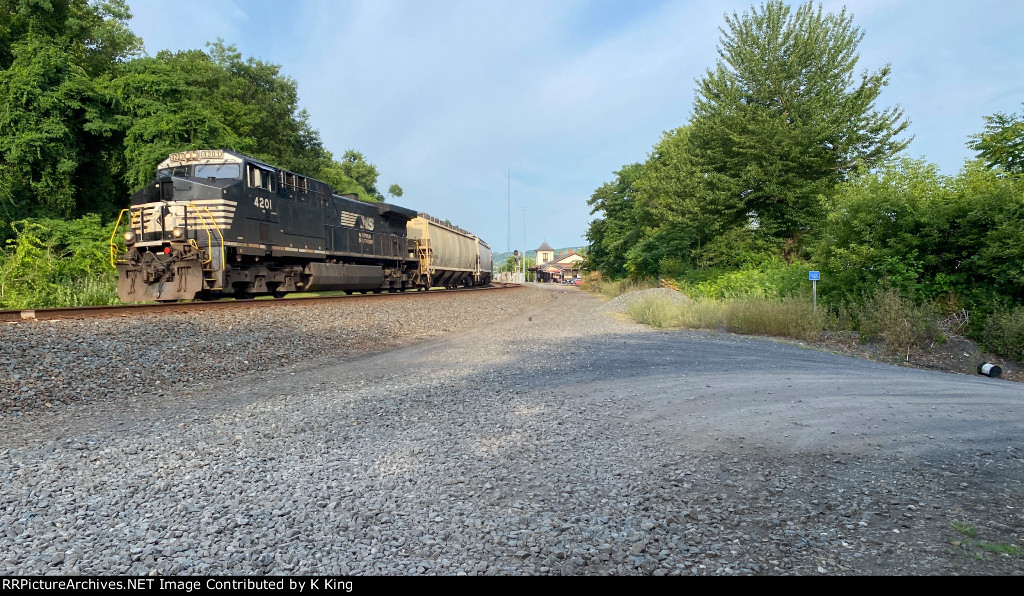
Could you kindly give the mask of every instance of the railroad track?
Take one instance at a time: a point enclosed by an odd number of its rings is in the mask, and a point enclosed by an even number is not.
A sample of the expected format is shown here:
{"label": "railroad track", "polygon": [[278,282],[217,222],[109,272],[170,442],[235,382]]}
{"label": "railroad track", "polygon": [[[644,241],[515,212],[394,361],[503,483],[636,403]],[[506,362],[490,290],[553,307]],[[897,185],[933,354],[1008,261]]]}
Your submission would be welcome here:
{"label": "railroad track", "polygon": [[493,283],[488,286],[476,288],[464,288],[424,291],[368,293],[348,295],[344,294],[327,296],[304,296],[300,294],[294,294],[282,299],[263,298],[259,299],[199,301],[183,302],[128,304],[97,306],[0,310],[0,322],[5,323],[46,320],[122,317],[154,313],[165,313],[219,309],[246,308],[284,307],[340,300],[382,299],[421,298],[425,296],[437,296],[461,292],[502,290],[516,287],[520,284],[502,283]]}

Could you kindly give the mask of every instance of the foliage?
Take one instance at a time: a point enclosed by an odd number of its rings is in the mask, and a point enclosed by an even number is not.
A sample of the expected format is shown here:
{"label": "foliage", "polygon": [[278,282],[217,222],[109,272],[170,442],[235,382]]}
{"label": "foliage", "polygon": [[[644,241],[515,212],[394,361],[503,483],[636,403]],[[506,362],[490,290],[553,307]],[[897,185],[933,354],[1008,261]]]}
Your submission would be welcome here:
{"label": "foliage", "polygon": [[810,285],[807,279],[807,274],[810,269],[806,263],[800,262],[790,265],[776,259],[768,259],[757,265],[751,265],[741,269],[721,268],[691,271],[679,280],[682,291],[693,298],[724,299],[759,298],[769,299],[793,297],[810,298]]}
{"label": "foliage", "polygon": [[778,0],[741,15],[727,16],[719,47],[720,60],[699,82],[691,122],[663,135],[645,162],[624,166],[613,180],[595,191],[589,202],[597,218],[587,231],[591,254],[590,267],[614,278],[677,275],[700,269],[750,267],[772,257],[794,262],[808,258],[805,249],[836,185],[850,179],[859,169],[879,166],[909,143],[898,138],[908,125],[898,107],[879,110],[874,105],[889,76],[889,67],[855,77],[857,47],[863,35],[845,12],[827,14],[809,2],[794,11]]}
{"label": "foliage", "polygon": [[627,313],[636,322],[658,328],[676,327],[681,326],[680,311],[676,303],[665,297],[654,294],[647,294],[628,306]]}
{"label": "foliage", "polygon": [[111,184],[111,172],[116,163],[116,140],[111,138],[110,116],[94,82],[114,75],[123,63],[141,50],[141,41],[126,27],[131,15],[122,0],[95,2],[84,0],[6,1],[0,13],[0,230],[0,240],[9,235],[8,222],[28,216],[67,217],[93,209],[112,210],[117,187]]}
{"label": "foliage", "polygon": [[603,185],[594,192],[588,201],[592,214],[602,212],[606,217],[593,220],[586,234],[589,244],[588,266],[601,271],[611,277],[618,278],[626,275],[626,252],[640,239],[643,232],[643,226],[634,207],[635,201],[633,183],[642,174],[643,166],[638,163],[625,166],[615,173],[616,179]]}
{"label": "foliage", "polygon": [[1003,308],[998,310],[986,318],[980,340],[985,348],[999,355],[1019,361],[1024,363],[1024,307],[1018,307],[1011,309]]}
{"label": "foliage", "polygon": [[344,154],[339,166],[344,175],[355,181],[370,196],[379,201],[383,201],[383,195],[380,194],[376,187],[378,172],[376,166],[366,161],[362,153],[349,149]]}
{"label": "foliage", "polygon": [[962,307],[977,308],[992,302],[997,296],[1024,297],[1024,185],[1020,179],[1008,178],[972,163],[956,178],[941,177],[933,165],[905,158],[839,187],[811,255],[823,271],[822,296],[836,304],[859,303],[883,284],[896,290],[899,294],[919,302],[957,295]]}
{"label": "foliage", "polygon": [[22,220],[12,224],[14,235],[0,251],[0,308],[32,308],[113,304],[118,302],[116,291],[116,273],[109,263],[108,243],[110,231],[103,226],[98,215],[90,215],[71,221],[47,219]]}
{"label": "foliage", "polygon": [[986,123],[984,131],[972,136],[968,146],[978,152],[978,156],[990,168],[998,167],[1008,172],[1018,174],[1024,173],[1024,115],[997,113],[993,115],[984,117]]}
{"label": "foliage", "polygon": [[788,337],[805,340],[819,339],[825,326],[826,316],[824,309],[815,310],[810,300],[800,300],[746,299],[728,302],[725,309],[725,326],[731,331],[738,333]]}
{"label": "foliage", "polygon": [[827,316],[823,309],[815,311],[808,300],[769,300],[765,299],[715,300],[700,299],[687,302],[674,301],[664,296],[646,295],[630,305],[627,312],[635,321],[658,328],[681,327],[704,329],[724,328],[731,332],[747,334],[758,334],[807,340],[818,339],[827,323]]}
{"label": "foliage", "polygon": [[726,16],[716,68],[707,70],[698,87],[690,129],[690,151],[699,170],[704,172],[709,203],[735,226],[743,225],[752,216],[760,234],[781,239],[795,238],[811,228],[822,213],[821,199],[859,167],[874,167],[905,148],[909,142],[896,139],[908,126],[899,107],[876,111],[874,104],[888,80],[890,67],[853,77],[858,60],[857,47],[864,34],[846,13],[826,14],[809,2],[793,11],[782,1],[772,1],[748,12]]}
{"label": "foliage", "polygon": [[940,338],[939,319],[938,314],[927,304],[919,305],[902,297],[891,287],[878,289],[865,303],[860,318],[861,323],[860,327],[861,337],[866,340],[880,339],[891,353],[904,354],[908,362],[913,348],[919,348]]}

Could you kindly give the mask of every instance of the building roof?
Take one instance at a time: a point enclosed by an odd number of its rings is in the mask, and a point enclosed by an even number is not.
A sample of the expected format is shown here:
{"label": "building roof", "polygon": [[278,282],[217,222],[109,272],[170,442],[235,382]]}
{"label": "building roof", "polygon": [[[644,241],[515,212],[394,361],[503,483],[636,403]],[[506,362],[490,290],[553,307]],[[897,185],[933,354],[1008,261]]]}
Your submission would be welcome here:
{"label": "building roof", "polygon": [[548,245],[545,240],[536,250],[537,251],[554,251],[554,249]]}

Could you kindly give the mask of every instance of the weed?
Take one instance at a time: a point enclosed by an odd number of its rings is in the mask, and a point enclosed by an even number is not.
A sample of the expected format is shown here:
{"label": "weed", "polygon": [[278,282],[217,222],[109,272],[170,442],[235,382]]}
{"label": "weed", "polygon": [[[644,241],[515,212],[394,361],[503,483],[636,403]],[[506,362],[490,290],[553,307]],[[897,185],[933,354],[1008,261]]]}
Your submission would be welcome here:
{"label": "weed", "polygon": [[627,311],[634,321],[657,328],[676,327],[681,326],[681,319],[678,307],[664,297],[647,295],[628,307]]}
{"label": "weed", "polygon": [[983,550],[997,554],[1005,554],[1013,556],[1024,556],[1024,548],[1018,547],[1012,544],[988,542],[983,541],[978,544]]}
{"label": "weed", "polygon": [[893,288],[884,288],[877,291],[865,304],[860,317],[861,323],[860,329],[862,338],[866,340],[877,338],[883,342],[887,351],[905,356],[908,362],[913,349],[932,342],[939,336],[938,314],[928,305],[919,306],[908,300],[903,298]]}
{"label": "weed", "polygon": [[725,311],[725,324],[728,329],[738,333],[777,336],[808,340],[818,339],[824,327],[825,319],[823,312],[815,310],[810,302],[791,300],[750,299],[728,302]]}
{"label": "weed", "polygon": [[953,528],[963,535],[970,538],[977,538],[977,531],[975,527],[970,526],[965,522],[953,522],[952,525]]}
{"label": "weed", "polygon": [[1011,544],[978,540],[978,530],[965,522],[952,522],[952,527],[966,539],[959,541],[953,541],[954,545],[959,547],[965,555],[975,560],[984,560],[984,555],[976,551],[979,549],[985,552],[1002,555],[1024,557],[1024,548]]}

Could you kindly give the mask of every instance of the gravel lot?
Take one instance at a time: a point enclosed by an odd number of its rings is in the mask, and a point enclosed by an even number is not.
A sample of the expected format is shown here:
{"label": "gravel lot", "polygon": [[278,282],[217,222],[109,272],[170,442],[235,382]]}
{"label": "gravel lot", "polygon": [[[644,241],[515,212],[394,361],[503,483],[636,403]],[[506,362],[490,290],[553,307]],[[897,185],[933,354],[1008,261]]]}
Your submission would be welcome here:
{"label": "gravel lot", "polygon": [[602,312],[601,301],[574,288],[545,287],[479,294],[440,295],[387,303],[354,301],[336,305],[116,320],[14,324],[0,330],[0,574],[697,574],[1024,574],[1024,556],[989,552],[1024,547],[1024,417],[1019,383],[895,367],[755,338],[692,332],[656,332]]}

